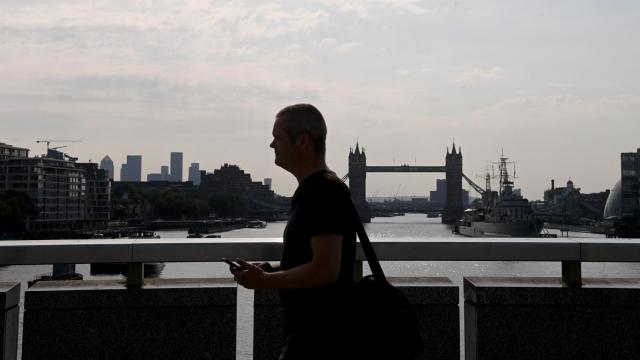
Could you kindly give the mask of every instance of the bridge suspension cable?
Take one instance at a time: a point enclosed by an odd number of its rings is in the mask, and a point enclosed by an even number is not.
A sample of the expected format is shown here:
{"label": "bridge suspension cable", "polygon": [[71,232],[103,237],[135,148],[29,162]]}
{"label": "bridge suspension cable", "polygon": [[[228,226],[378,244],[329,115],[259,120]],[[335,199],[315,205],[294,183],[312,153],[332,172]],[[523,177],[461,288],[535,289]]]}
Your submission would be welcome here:
{"label": "bridge suspension cable", "polygon": [[462,176],[469,184],[471,187],[481,195],[483,195],[487,192],[486,191],[476,184],[468,177],[463,173]]}

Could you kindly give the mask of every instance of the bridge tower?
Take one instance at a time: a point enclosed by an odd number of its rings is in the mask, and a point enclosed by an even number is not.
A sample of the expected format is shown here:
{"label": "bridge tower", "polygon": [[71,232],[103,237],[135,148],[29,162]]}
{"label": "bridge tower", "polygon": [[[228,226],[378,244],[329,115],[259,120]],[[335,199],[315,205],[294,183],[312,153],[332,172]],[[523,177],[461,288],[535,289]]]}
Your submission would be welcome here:
{"label": "bridge tower", "polygon": [[462,181],[462,155],[461,148],[457,152],[454,142],[451,154],[447,148],[446,162],[445,166],[446,170],[447,202],[442,218],[443,223],[451,224],[462,218],[464,210],[463,206]]}
{"label": "bridge tower", "polygon": [[371,214],[366,199],[366,156],[364,148],[360,151],[358,142],[355,149],[356,150],[350,149],[349,158],[349,185],[353,202],[359,214],[361,221],[367,223],[371,221]]}

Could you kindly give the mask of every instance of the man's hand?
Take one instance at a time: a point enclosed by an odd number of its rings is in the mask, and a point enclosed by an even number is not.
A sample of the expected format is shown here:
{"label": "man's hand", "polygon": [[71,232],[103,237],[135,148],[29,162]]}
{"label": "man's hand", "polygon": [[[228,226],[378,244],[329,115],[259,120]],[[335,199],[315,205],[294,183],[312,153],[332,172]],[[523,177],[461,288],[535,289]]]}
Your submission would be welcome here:
{"label": "man's hand", "polygon": [[311,246],[314,258],[309,262],[285,271],[275,268],[271,272],[265,268],[271,264],[259,263],[249,263],[241,259],[236,259],[237,263],[241,265],[241,269],[234,272],[234,280],[244,287],[251,289],[266,288],[289,289],[311,288],[329,284],[338,280],[341,261],[341,251],[342,235],[328,234],[329,235],[314,236],[311,240]]}
{"label": "man's hand", "polygon": [[259,265],[253,264],[246,261],[242,259],[236,259],[236,262],[241,265],[240,270],[234,272],[234,280],[246,288],[250,289],[254,289],[267,287],[265,281],[266,271]]}
{"label": "man's hand", "polygon": [[262,269],[264,271],[268,273],[278,271],[278,269],[277,269],[268,262],[260,262],[258,263],[253,263],[253,265],[255,265]]}

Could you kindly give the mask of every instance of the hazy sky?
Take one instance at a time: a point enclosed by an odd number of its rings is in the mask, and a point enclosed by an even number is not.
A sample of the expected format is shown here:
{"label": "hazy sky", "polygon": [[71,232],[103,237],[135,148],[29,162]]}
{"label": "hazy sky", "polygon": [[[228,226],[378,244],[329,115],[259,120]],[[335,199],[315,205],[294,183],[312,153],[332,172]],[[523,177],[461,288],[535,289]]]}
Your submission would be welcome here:
{"label": "hazy sky", "polygon": [[[328,163],[341,176],[347,173],[347,154],[357,141],[365,147],[370,165],[412,164],[443,165],[447,146],[454,140],[463,149],[465,174],[473,178],[484,172],[488,160],[497,160],[501,150],[517,161],[518,185],[529,199],[539,199],[553,177],[559,185],[571,178],[586,193],[611,188],[620,175],[619,153],[640,148],[640,4],[637,0],[467,1],[369,0],[267,1],[130,1],[1,0],[0,9],[0,141],[32,149],[32,155],[44,152],[45,147],[35,139],[82,139],[65,149],[82,160],[98,161],[107,153],[116,162],[116,178],[127,153],[143,155],[143,173],[159,172],[160,166],[169,164],[169,151],[184,151],[185,171],[191,161],[212,172],[226,162],[238,165],[258,181],[271,176],[276,192],[290,196],[297,185],[292,177],[274,165],[270,142],[274,114],[282,107],[297,102],[312,102],[323,112],[328,124]],[[367,195],[424,195],[434,188],[438,174],[368,174]]]}

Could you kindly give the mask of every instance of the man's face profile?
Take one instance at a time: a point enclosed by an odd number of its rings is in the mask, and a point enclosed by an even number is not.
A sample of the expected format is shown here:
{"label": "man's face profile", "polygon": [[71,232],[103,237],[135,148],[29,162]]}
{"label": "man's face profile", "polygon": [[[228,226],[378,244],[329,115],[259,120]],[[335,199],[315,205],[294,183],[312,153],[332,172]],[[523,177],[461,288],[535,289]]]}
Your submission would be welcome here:
{"label": "man's face profile", "polygon": [[289,135],[285,128],[284,119],[277,117],[272,132],[273,139],[270,145],[270,147],[274,149],[275,157],[275,164],[286,170],[288,170],[293,162],[295,153],[295,143],[291,143],[289,139]]}

